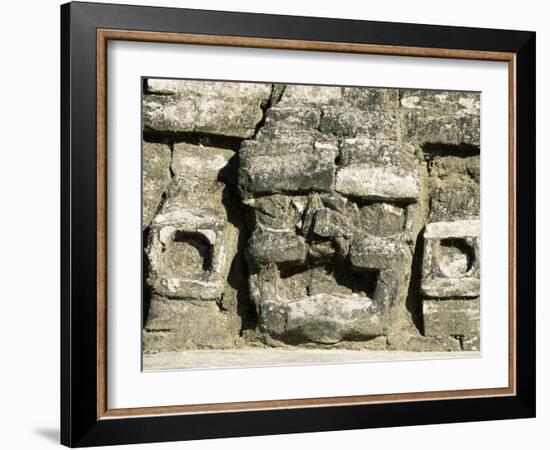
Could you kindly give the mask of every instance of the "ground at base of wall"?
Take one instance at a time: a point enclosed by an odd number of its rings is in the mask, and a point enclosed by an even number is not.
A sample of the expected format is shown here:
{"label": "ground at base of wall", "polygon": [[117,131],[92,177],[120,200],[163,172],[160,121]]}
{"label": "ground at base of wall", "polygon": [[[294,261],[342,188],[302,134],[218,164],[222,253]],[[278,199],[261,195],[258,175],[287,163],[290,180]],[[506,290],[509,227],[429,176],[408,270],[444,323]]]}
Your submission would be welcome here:
{"label": "ground at base of wall", "polygon": [[468,351],[427,352],[389,351],[374,351],[295,349],[237,349],[233,350],[197,350],[178,352],[163,352],[143,356],[143,371],[190,369],[277,366],[322,364],[351,363],[403,360],[474,358],[480,357],[480,352]]}

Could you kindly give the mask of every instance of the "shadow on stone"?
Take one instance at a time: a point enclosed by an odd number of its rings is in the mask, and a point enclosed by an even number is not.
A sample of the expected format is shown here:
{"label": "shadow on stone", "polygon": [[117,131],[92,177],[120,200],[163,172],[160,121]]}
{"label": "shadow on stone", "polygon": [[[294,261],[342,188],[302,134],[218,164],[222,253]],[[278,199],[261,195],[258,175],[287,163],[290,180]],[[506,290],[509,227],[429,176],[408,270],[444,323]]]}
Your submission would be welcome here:
{"label": "shadow on stone", "polygon": [[238,231],[237,252],[231,263],[227,282],[232,288],[236,290],[237,302],[237,313],[242,320],[241,335],[243,330],[252,330],[256,329],[258,319],[255,307],[251,302],[248,283],[249,271],[247,262],[245,258],[246,245],[249,238],[249,228],[247,225],[248,207],[242,203],[236,185],[238,162],[238,154],[235,154],[229,161],[229,163],[218,173],[218,180],[224,182],[225,186],[222,195],[222,202],[226,210],[228,220]]}
{"label": "shadow on stone", "polygon": [[417,237],[412,261],[410,282],[406,302],[406,307],[410,314],[415,327],[419,330],[421,334],[424,334],[424,328],[422,310],[422,298],[420,294],[420,288],[422,272],[423,251],[424,245],[424,240],[423,236],[424,232],[424,228],[422,228]]}

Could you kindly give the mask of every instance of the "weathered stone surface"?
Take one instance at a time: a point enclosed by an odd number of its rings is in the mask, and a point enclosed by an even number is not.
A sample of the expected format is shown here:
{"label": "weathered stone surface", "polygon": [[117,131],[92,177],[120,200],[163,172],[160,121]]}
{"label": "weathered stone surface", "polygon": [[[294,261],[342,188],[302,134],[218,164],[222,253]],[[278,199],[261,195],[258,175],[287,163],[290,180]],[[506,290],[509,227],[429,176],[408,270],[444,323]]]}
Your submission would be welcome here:
{"label": "weathered stone surface", "polygon": [[402,144],[396,142],[371,139],[359,138],[357,139],[346,139],[341,142],[340,147],[339,161],[340,167],[337,171],[335,189],[343,195],[358,197],[371,200],[398,201],[416,201],[420,194],[420,173],[415,153],[415,149],[412,145]]}
{"label": "weathered stone surface", "polygon": [[443,155],[432,156],[430,163],[430,175],[444,179],[456,175],[464,175],[479,183],[480,179],[480,155],[467,156]]}
{"label": "weathered stone surface", "polygon": [[339,236],[351,237],[354,233],[352,226],[348,220],[343,214],[328,208],[322,208],[315,213],[314,220],[313,232],[318,236],[327,238],[332,237],[341,237]]}
{"label": "weathered stone surface", "polygon": [[303,211],[303,205],[305,202],[304,198],[288,195],[274,194],[250,199],[245,202],[247,206],[253,207],[254,219],[257,225],[261,230],[274,231],[293,231],[299,222]]}
{"label": "weathered stone surface", "polygon": [[480,235],[480,224],[479,220],[466,220],[462,221],[446,222],[431,223],[426,226],[425,234],[424,235],[425,239],[441,239],[453,237],[469,237],[478,238]]}
{"label": "weathered stone surface", "polygon": [[320,343],[336,343],[345,337],[354,338],[378,336],[383,333],[383,321],[374,302],[366,298],[354,297],[341,297],[337,295],[321,293],[287,303],[276,303],[266,302],[262,304],[262,324],[268,331],[276,336],[283,335],[298,339],[305,339]]}
{"label": "weathered stone surface", "polygon": [[333,263],[329,260],[322,264],[307,267],[292,265],[281,266],[278,270],[278,278],[275,283],[276,297],[280,302],[288,302],[314,295],[325,293],[332,294],[340,294],[346,296],[358,295],[365,299],[373,294],[377,279],[374,273],[357,271],[352,273],[348,268]]}
{"label": "weathered stone surface", "polygon": [[271,94],[271,85],[259,83],[239,83],[221,82],[215,83],[203,81],[185,80],[170,80],[148,79],[148,89],[151,94],[144,97],[143,122],[145,127],[157,131],[186,132],[197,132],[247,138],[254,134],[256,126],[261,120],[263,116],[262,105],[267,102]]}
{"label": "weathered stone surface", "polygon": [[259,142],[241,149],[240,156],[239,181],[241,190],[256,194],[262,194],[284,192],[302,192],[310,190],[328,191],[332,189],[334,183],[335,159],[338,151],[336,145],[320,143],[311,144],[307,142],[299,145],[290,147],[285,143],[276,148],[276,144],[270,143],[264,146]]}
{"label": "weathered stone surface", "polygon": [[163,351],[179,351],[192,348],[233,348],[236,343],[241,324],[239,316],[234,312],[222,312],[215,302],[202,302],[184,301],[177,299],[170,299],[155,295],[151,301],[147,323],[143,333],[143,343],[144,351],[149,353]]}
{"label": "weathered stone surface", "polygon": [[438,181],[433,185],[430,197],[431,199],[430,220],[435,222],[442,221],[451,221],[469,219],[474,219],[479,217],[480,207],[480,185],[468,177],[462,176],[452,176]]}
{"label": "weathered stone surface", "polygon": [[407,219],[406,209],[404,207],[389,203],[381,202],[376,202],[363,205],[359,209],[358,222],[369,234],[379,236],[390,236],[404,232]]}
{"label": "weathered stone surface", "polygon": [[410,264],[411,254],[409,248],[404,244],[389,237],[382,237],[369,235],[365,235],[354,240],[350,247],[350,262],[354,267],[364,269],[383,269]]}
{"label": "weathered stone surface", "polygon": [[174,145],[174,149],[171,166],[171,170],[177,178],[197,178],[214,182],[218,180],[222,170],[227,167],[230,159],[235,156],[234,152],[227,149],[208,147],[183,143],[178,143]]}
{"label": "weathered stone surface", "polygon": [[355,164],[367,163],[379,166],[399,166],[409,171],[414,172],[418,170],[417,166],[419,161],[415,155],[416,147],[410,144],[399,143],[394,141],[362,138],[341,139],[340,146],[340,164],[344,166]]}
{"label": "weathered stone surface", "polygon": [[452,335],[459,336],[479,334],[480,310],[480,306],[479,299],[445,299],[441,300],[423,300],[424,331],[426,336],[437,336]]}
{"label": "weathered stone surface", "polygon": [[342,97],[342,88],[340,87],[304,85],[287,85],[281,98],[280,104],[283,105],[288,104],[292,105],[301,104],[310,104],[322,106],[333,104],[338,102]]}
{"label": "weathered stone surface", "polygon": [[359,109],[366,111],[395,111],[399,105],[399,89],[370,88],[358,87],[344,87],[342,90],[342,96],[345,102]]}
{"label": "weathered stone surface", "polygon": [[480,284],[479,279],[479,266],[480,245],[479,238],[480,226],[478,220],[465,220],[467,221],[443,222],[427,224],[424,236],[425,243],[423,257],[421,289],[424,295],[430,297],[479,297]]}
{"label": "weathered stone surface", "polygon": [[356,164],[339,168],[336,174],[335,189],[342,194],[357,197],[373,200],[380,200],[395,201],[400,200],[411,201],[415,201],[419,195],[420,189],[420,184],[418,174],[409,172],[397,166],[389,167],[378,167],[368,164]]}
{"label": "weathered stone surface", "polygon": [[150,266],[148,282],[155,292],[168,297],[178,297],[191,299],[214,300],[219,299],[224,291],[231,258],[236,252],[237,231],[228,221],[223,200],[225,185],[217,180],[234,153],[228,150],[185,144],[175,144],[171,167],[174,177],[167,191],[165,202],[151,223],[151,229],[146,250]]}
{"label": "weathered stone surface", "polygon": [[[280,104],[269,109],[266,114],[266,127],[285,131],[290,130],[295,132],[315,130],[319,127],[321,113],[320,109],[307,106],[285,106]],[[275,133],[271,133],[272,137]]]}
{"label": "weathered stone surface", "polygon": [[167,145],[143,142],[143,154],[142,158],[143,164],[143,173],[142,177],[143,183],[142,227],[144,229],[148,227],[161,202],[164,193],[170,181],[170,168],[171,154],[170,149]]}
{"label": "weathered stone surface", "polygon": [[359,136],[371,139],[386,140],[397,140],[398,134],[398,122],[396,116],[385,112],[375,111],[375,112],[356,110],[350,110],[348,106],[342,107],[323,107],[319,128],[321,132],[341,138],[351,138]]}
{"label": "weathered stone surface", "polygon": [[224,280],[227,275],[228,269],[227,247],[229,242],[236,242],[236,232],[232,227],[224,225],[224,220],[220,217],[204,215],[201,211],[195,212],[188,211],[177,216],[157,215],[151,227],[148,245],[146,249],[150,267],[148,283],[155,291],[164,296],[212,300],[218,299],[224,291]]}
{"label": "weathered stone surface", "polygon": [[404,132],[403,140],[421,143],[438,143],[459,145],[468,144],[479,146],[480,132],[480,93],[410,90],[400,90],[401,98],[401,119]]}
{"label": "weathered stone surface", "polygon": [[480,351],[480,339],[479,335],[473,335],[469,336],[463,336],[462,339],[462,350],[467,351]]}
{"label": "weathered stone surface", "polygon": [[456,352],[461,350],[460,341],[452,336],[390,336],[388,339],[388,348],[392,350],[405,350],[415,352],[432,352],[437,351]]}
{"label": "weathered stone surface", "polygon": [[146,253],[148,289],[153,294],[144,332],[145,351],[193,348],[229,348],[242,345],[287,346],[438,351],[478,350],[479,318],[476,327],[473,306],[479,303],[479,93],[469,93],[349,87],[310,86],[148,79],[143,103],[144,138],[170,144],[170,148],[156,143],[170,158],[159,163],[151,155],[151,177],[144,176],[144,185],[151,178],[150,220],[143,219],[148,229]]}
{"label": "weathered stone surface", "polygon": [[254,233],[249,242],[248,249],[248,257],[250,262],[257,265],[269,265],[270,263],[297,262],[304,262],[307,252],[307,248],[304,237],[291,233],[265,232],[260,233]]}

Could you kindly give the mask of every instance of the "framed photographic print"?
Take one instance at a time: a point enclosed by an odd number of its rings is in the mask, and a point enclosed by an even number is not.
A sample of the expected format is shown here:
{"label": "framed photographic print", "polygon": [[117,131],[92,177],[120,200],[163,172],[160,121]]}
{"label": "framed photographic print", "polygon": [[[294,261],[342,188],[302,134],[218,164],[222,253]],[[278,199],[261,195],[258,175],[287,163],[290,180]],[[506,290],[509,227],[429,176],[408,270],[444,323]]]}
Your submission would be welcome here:
{"label": "framed photographic print", "polygon": [[62,443],[69,447],[535,417],[535,33],[530,32],[72,2],[61,7],[62,139],[62,337]]}

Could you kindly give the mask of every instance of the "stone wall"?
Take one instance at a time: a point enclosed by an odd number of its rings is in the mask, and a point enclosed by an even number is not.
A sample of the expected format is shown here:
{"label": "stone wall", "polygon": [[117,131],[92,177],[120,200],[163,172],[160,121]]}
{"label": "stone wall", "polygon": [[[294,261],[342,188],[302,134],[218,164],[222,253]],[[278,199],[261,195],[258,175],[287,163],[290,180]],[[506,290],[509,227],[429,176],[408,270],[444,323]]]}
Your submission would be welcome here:
{"label": "stone wall", "polygon": [[144,352],[152,352],[198,348],[229,348],[251,346],[292,346],[332,348],[418,350],[479,350],[479,178],[480,98],[478,93],[415,90],[149,79],[144,84],[143,115]]}

